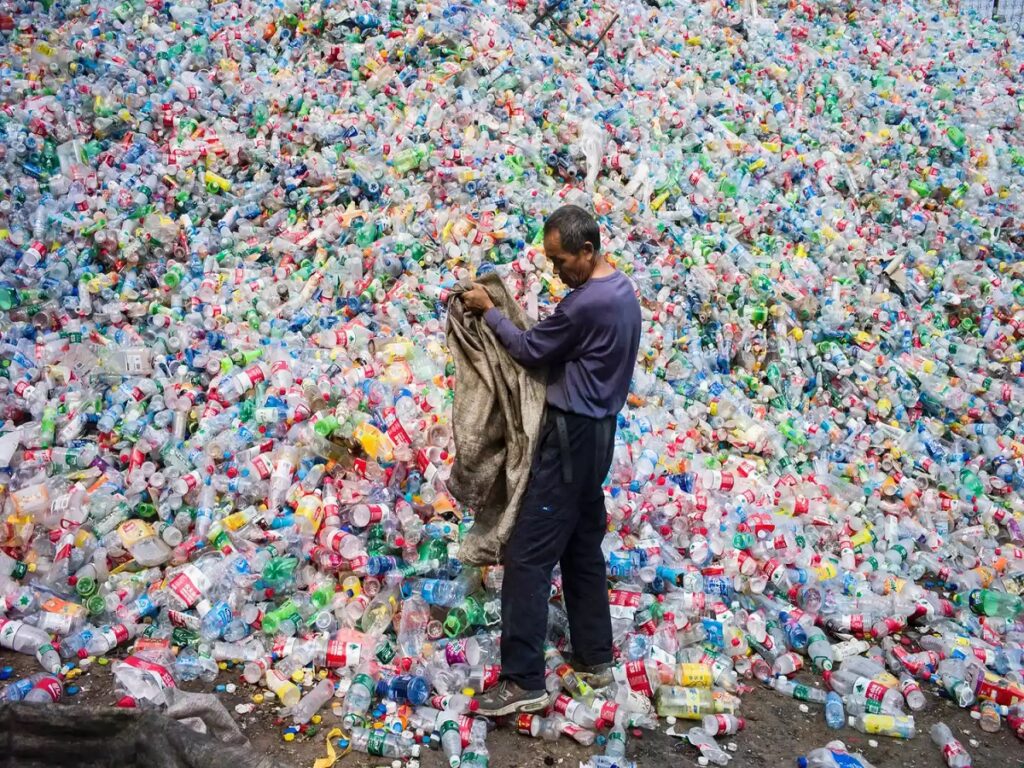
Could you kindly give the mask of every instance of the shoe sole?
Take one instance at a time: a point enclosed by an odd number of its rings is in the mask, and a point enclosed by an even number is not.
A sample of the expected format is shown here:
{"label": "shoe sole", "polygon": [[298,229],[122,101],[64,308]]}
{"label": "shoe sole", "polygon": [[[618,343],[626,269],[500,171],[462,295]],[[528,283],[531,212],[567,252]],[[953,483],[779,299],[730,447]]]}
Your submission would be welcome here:
{"label": "shoe sole", "polygon": [[510,702],[505,706],[492,710],[485,710],[481,708],[476,711],[476,714],[485,717],[500,717],[520,712],[531,713],[543,710],[547,705],[550,697],[546,695],[535,699],[522,700]]}

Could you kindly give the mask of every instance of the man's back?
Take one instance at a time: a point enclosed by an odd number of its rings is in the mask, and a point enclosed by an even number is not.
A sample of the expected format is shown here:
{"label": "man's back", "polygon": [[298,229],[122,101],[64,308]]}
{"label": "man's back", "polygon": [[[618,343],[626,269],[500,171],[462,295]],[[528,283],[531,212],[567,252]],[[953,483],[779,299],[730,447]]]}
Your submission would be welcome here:
{"label": "man's back", "polygon": [[626,400],[637,354],[641,330],[641,312],[631,281],[621,272],[616,271],[605,277],[591,278],[564,299],[559,309],[566,313],[577,334],[577,342],[563,363],[554,362],[549,371],[548,403],[563,410],[599,418],[619,413]]}

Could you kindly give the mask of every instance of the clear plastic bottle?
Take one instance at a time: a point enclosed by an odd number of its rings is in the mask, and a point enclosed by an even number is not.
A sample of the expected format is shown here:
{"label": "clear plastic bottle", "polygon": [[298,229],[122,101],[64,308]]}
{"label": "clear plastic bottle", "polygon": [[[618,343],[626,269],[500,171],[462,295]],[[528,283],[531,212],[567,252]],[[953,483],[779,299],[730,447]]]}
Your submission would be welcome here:
{"label": "clear plastic bottle", "polygon": [[842,729],[846,724],[846,715],[843,704],[842,698],[835,691],[831,691],[826,695],[825,708],[825,718],[827,726],[832,729]]}
{"label": "clear plastic bottle", "polygon": [[308,723],[315,714],[334,697],[335,688],[333,682],[329,679],[325,678],[305,694],[291,710],[291,717],[294,722],[300,724]]}
{"label": "clear plastic bottle", "polygon": [[452,712],[443,712],[439,717],[439,724],[437,728],[443,752],[450,768],[458,768],[462,761],[462,742],[457,718]]}
{"label": "clear plastic bottle", "polygon": [[488,768],[490,763],[489,751],[486,744],[487,730],[487,721],[481,718],[475,718],[472,724],[468,744],[462,754],[462,768]]}
{"label": "clear plastic bottle", "polygon": [[900,677],[900,692],[902,693],[908,708],[912,711],[919,711],[925,708],[927,702],[925,696],[916,680],[908,675],[905,674]]}
{"label": "clear plastic bottle", "polygon": [[892,738],[907,739],[913,738],[915,734],[915,727],[914,718],[910,716],[879,714],[860,714],[848,717],[848,725],[855,728],[862,733],[887,736]]}
{"label": "clear plastic bottle", "polygon": [[17,680],[6,685],[0,692],[0,702],[13,702],[23,700],[28,693],[33,690],[37,683],[47,678],[51,677],[49,673],[43,672],[39,672],[24,678]]}
{"label": "clear plastic bottle", "polygon": [[53,674],[57,674],[61,667],[61,661],[59,653],[51,644],[49,634],[38,628],[14,619],[0,619],[0,647],[21,653],[34,655],[44,670]]}
{"label": "clear plastic bottle", "polygon": [[706,758],[711,764],[722,766],[727,765],[731,758],[729,754],[720,748],[714,738],[700,727],[693,727],[687,731],[687,738],[690,744],[698,748],[702,757]]}
{"label": "clear plastic bottle", "polygon": [[371,665],[363,665],[357,671],[345,697],[344,714],[344,723],[349,726],[360,723],[371,706],[376,685]]}
{"label": "clear plastic bottle", "polygon": [[34,684],[31,690],[24,696],[23,700],[27,703],[41,703],[46,704],[59,702],[63,695],[63,683],[58,677],[52,676],[45,676]]}
{"label": "clear plastic bottle", "polygon": [[746,726],[746,721],[742,718],[726,714],[718,714],[716,715],[707,715],[702,718],[702,727],[705,732],[712,736],[725,735],[731,735],[743,730]]}
{"label": "clear plastic bottle", "polygon": [[783,677],[774,677],[771,681],[772,687],[777,691],[785,695],[798,700],[808,701],[824,705],[827,700],[827,692],[818,688],[808,686],[791,681]]}
{"label": "clear plastic bottle", "polygon": [[353,727],[350,732],[348,742],[352,749],[367,754],[380,757],[397,758],[404,758],[409,756],[411,752],[410,744],[396,734],[384,729],[367,729],[359,727]]}
{"label": "clear plastic bottle", "polygon": [[945,762],[949,768],[970,768],[974,763],[962,744],[952,733],[949,727],[945,723],[939,722],[933,725],[930,730],[930,735],[934,744],[941,748]]}

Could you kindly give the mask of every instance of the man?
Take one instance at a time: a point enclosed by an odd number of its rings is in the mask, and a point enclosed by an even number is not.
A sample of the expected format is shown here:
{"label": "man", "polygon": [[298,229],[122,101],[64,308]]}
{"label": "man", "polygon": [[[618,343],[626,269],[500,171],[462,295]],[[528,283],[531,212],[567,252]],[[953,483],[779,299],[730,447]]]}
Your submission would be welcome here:
{"label": "man", "polygon": [[479,714],[491,717],[546,707],[544,648],[553,566],[560,562],[576,671],[609,682],[612,644],[605,563],[601,546],[607,523],[602,485],[612,458],[616,417],[626,400],[639,345],[642,315],[631,281],[602,258],[598,224],[590,214],[575,205],[555,210],[544,225],[544,251],[563,282],[572,289],[549,317],[523,332],[497,309],[481,285],[461,294],[467,309],[481,314],[514,360],[526,367],[548,367],[547,413],[516,525],[506,546],[502,595],[501,683],[480,700]]}

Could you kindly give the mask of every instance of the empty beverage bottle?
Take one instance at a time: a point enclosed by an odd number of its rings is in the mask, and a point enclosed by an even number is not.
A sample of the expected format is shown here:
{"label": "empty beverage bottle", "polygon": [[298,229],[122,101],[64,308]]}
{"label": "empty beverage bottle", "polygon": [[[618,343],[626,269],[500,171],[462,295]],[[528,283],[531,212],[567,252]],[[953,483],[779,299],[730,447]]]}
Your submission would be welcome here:
{"label": "empty beverage bottle", "polygon": [[868,760],[858,753],[849,753],[844,743],[840,741],[834,741],[828,743],[825,747],[813,750],[806,755],[797,759],[798,768],[875,768]]}
{"label": "empty beverage bottle", "polygon": [[930,730],[930,735],[934,744],[941,748],[945,762],[949,768],[972,768],[972,759],[961,743],[952,733],[949,727],[945,723],[939,722],[933,725]]}

